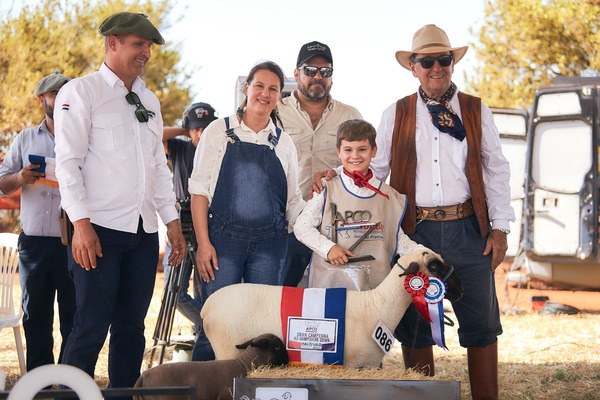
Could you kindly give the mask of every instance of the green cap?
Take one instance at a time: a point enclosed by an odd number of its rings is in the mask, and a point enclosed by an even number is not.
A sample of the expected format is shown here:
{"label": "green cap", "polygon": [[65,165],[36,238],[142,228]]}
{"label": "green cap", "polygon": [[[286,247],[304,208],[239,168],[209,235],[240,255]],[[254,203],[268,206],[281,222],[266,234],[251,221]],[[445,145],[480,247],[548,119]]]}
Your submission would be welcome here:
{"label": "green cap", "polygon": [[142,13],[124,12],[118,12],[105,19],[100,25],[98,29],[99,33],[104,36],[113,35],[126,34],[133,33],[145,38],[150,39],[156,44],[163,45],[165,42],[163,38],[156,27],[151,23],[146,15]]}
{"label": "green cap", "polygon": [[59,89],[66,83],[71,79],[61,74],[59,70],[56,70],[54,73],[46,76],[40,80],[35,89],[34,94],[36,97],[47,93],[55,91]]}

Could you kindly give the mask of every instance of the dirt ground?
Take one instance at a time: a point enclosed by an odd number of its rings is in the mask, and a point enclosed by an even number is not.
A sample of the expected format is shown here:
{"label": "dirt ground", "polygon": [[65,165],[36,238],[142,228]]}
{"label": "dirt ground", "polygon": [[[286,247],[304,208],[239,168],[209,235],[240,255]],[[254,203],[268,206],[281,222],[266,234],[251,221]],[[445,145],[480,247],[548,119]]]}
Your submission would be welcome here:
{"label": "dirt ground", "polygon": [[[501,386],[501,398],[509,400],[529,400],[545,398],[567,400],[600,399],[600,352],[600,291],[579,291],[552,289],[531,281],[529,287],[517,288],[512,284],[506,285],[505,280],[510,264],[506,263],[497,268],[496,279],[498,296],[503,314],[502,321],[505,332],[499,339],[499,371]],[[456,328],[447,328],[446,337],[449,351],[436,350],[436,379],[461,381],[461,400],[470,399],[466,364],[466,351],[457,344]],[[0,333],[0,369],[7,374],[6,390],[10,389],[19,377],[18,365],[12,329],[2,329]],[[532,296],[546,296],[553,302],[575,307],[581,311],[579,316],[543,315],[532,311]],[[157,275],[154,296],[146,320],[147,349],[154,343],[152,336],[160,307],[164,275],[161,271]],[[107,346],[105,345],[100,355],[96,370],[96,382],[101,388],[107,385]],[[177,313],[174,322],[173,335],[190,336],[190,323]],[[384,369],[390,367],[403,370],[402,357],[395,344],[393,353],[384,359]],[[55,323],[55,353],[58,353],[59,339],[57,323]],[[171,360],[172,348],[168,348],[165,361]],[[142,370],[148,368],[149,354],[147,354]],[[16,295],[17,302],[21,295]]]}
{"label": "dirt ground", "polygon": [[502,263],[496,271],[496,287],[498,297],[502,311],[506,313],[528,311],[532,311],[532,297],[537,296],[547,296],[549,301],[574,307],[583,312],[590,313],[600,313],[600,290],[593,291],[589,290],[584,291],[568,290],[557,288],[551,288],[540,282],[533,281],[523,287],[517,287],[515,282],[506,283],[507,273],[511,265],[510,263]]}

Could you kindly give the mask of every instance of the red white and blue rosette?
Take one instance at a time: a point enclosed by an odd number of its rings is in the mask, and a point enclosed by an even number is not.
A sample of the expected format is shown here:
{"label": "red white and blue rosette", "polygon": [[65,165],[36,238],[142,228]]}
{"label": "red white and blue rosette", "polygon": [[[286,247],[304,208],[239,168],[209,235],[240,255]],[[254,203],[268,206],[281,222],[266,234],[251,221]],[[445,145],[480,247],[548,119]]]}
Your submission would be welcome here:
{"label": "red white and blue rosette", "polygon": [[427,303],[429,312],[432,336],[437,345],[443,349],[447,349],[445,342],[444,329],[444,320],[443,299],[446,293],[446,284],[441,280],[434,277],[429,277],[429,285],[424,296]]}

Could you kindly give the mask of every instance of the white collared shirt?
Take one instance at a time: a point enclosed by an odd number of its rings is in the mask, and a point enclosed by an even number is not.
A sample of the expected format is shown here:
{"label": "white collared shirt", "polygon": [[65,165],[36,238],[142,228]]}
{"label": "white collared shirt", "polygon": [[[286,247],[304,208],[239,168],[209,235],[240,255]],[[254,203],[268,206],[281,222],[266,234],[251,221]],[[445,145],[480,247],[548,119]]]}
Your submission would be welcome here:
{"label": "white collared shirt", "polygon": [[[58,187],[53,187],[39,181],[35,184],[23,185],[21,195],[20,224],[23,231],[27,236],[60,237],[60,230],[58,218],[60,206],[60,195]],[[25,129],[16,136],[7,153],[0,168],[0,176],[20,172],[23,167],[30,165],[29,155],[36,155],[54,158],[54,138],[48,130],[44,121],[38,126]]]}
{"label": "white collared shirt", "polygon": [[[447,134],[440,132],[432,123],[425,103],[419,95],[417,101],[416,131],[415,135],[417,156],[416,187],[416,206],[433,207],[459,204],[470,198],[471,194],[466,174],[467,140],[459,141]],[[509,229],[509,221],[515,221],[514,211],[510,205],[510,170],[508,161],[503,155],[498,131],[493,120],[493,115],[488,107],[482,103],[481,107],[482,129],[482,140],[481,147],[483,167],[483,176],[489,217],[492,223],[492,228]],[[375,175],[384,181],[390,173],[391,147],[395,118],[396,102],[383,112],[376,139],[378,150],[376,157],[372,160],[371,167]],[[457,92],[450,102],[451,107],[462,119]]]}
{"label": "white collared shirt", "polygon": [[[226,134],[225,119],[221,118],[212,122],[204,131],[202,135],[194,157],[194,167],[189,182],[188,190],[190,194],[205,196],[211,204],[229,139]],[[283,130],[275,149],[275,153],[281,163],[287,179],[287,196],[286,217],[289,223],[289,230],[291,231],[293,224],[305,205],[298,184],[298,163],[296,150],[290,136]],[[243,123],[241,125],[235,116],[230,116],[230,126],[240,141],[273,147],[268,139],[271,132],[275,135],[275,126],[271,120],[265,129],[255,133]]]}
{"label": "white collared shirt", "polygon": [[122,81],[103,63],[99,71],[70,81],[62,87],[55,101],[56,153],[56,174],[59,182],[63,207],[73,222],[87,217],[95,224],[112,229],[127,232],[136,232],[141,215],[145,232],[152,233],[158,230],[157,211],[165,224],[178,218],[171,178],[162,142],[163,123],[158,99],[139,77],[134,81],[132,89],[139,97],[146,109],[155,113],[147,122],[138,122],[134,112],[137,106],[128,104],[125,98],[128,92]]}

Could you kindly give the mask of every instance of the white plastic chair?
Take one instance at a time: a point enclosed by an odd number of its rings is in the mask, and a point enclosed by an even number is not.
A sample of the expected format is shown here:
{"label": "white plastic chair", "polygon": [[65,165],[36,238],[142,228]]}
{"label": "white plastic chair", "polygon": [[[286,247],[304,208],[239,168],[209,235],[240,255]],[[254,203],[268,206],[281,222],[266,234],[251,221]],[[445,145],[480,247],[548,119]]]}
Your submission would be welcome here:
{"label": "white plastic chair", "polygon": [[73,366],[61,364],[56,365],[52,364],[48,364],[35,368],[19,379],[10,392],[9,391],[8,400],[31,400],[42,389],[48,386],[56,384],[64,385],[70,388],[76,393],[80,400],[102,400],[102,395],[101,391],[92,378],[83,371]]}
{"label": "white plastic chair", "polygon": [[23,345],[20,328],[20,322],[22,315],[21,307],[15,308],[13,294],[15,283],[15,274],[19,263],[17,241],[18,243],[18,235],[13,233],[0,233],[0,330],[6,327],[12,327],[13,329],[21,374],[22,376],[27,373],[26,368]]}

